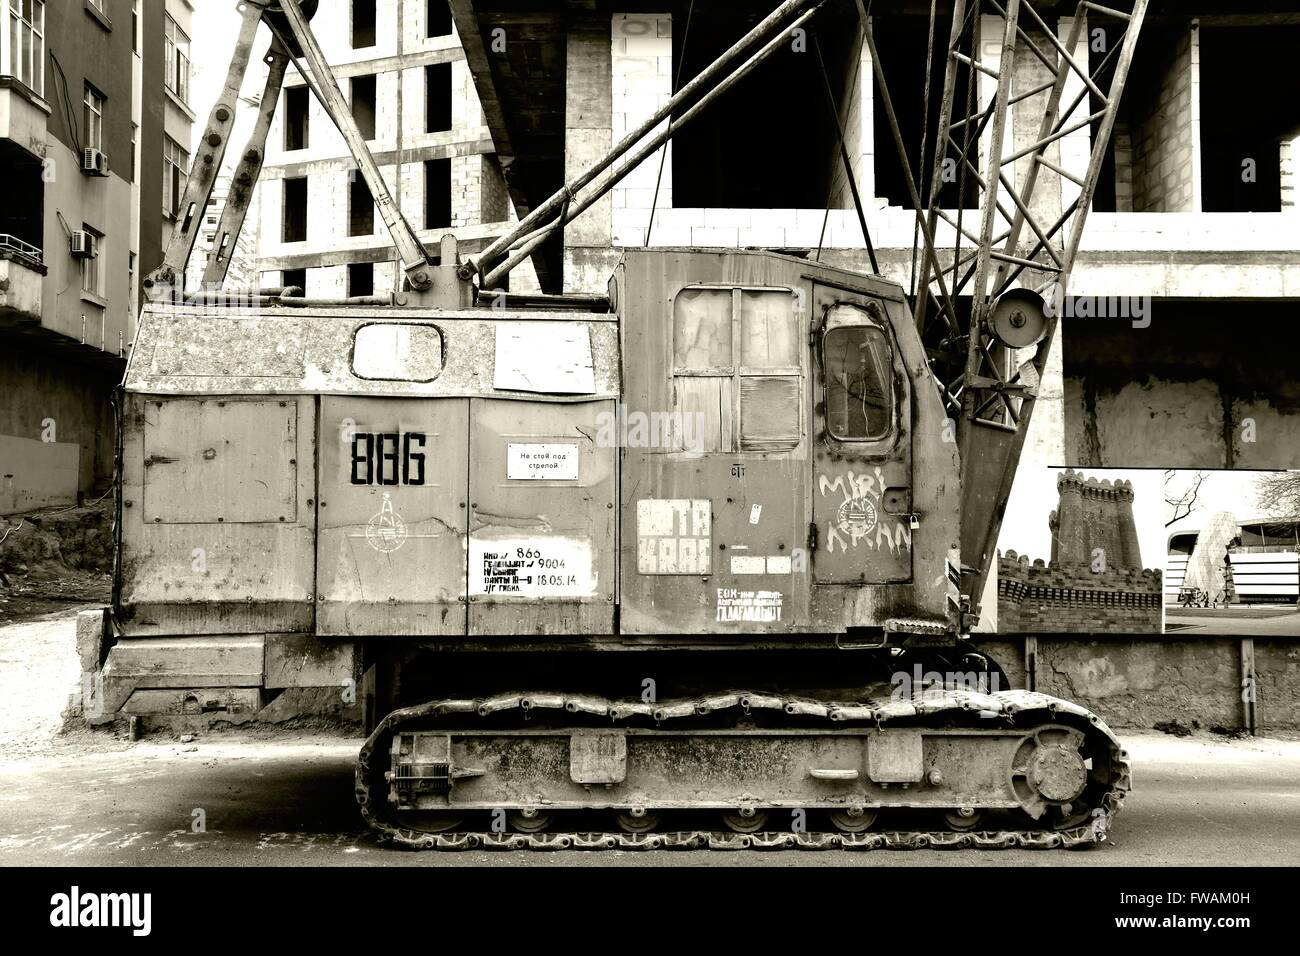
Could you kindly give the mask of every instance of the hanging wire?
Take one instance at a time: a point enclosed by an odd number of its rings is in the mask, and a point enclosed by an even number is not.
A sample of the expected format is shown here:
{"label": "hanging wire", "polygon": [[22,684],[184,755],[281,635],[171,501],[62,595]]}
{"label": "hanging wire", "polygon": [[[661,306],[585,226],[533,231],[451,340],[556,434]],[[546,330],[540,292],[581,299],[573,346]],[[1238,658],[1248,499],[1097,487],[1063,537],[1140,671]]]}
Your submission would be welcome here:
{"label": "hanging wire", "polygon": [[[866,246],[873,273],[881,274],[867,224],[856,177],[847,148],[845,135],[816,31],[814,28],[812,39],[822,78],[827,105],[836,126],[838,141],[837,150],[845,169],[846,176]],[[823,237],[829,213],[829,202],[823,222]],[[821,240],[819,240],[818,261],[821,249]]]}
{"label": "hanging wire", "polygon": [[[930,111],[931,88],[933,69],[933,55],[937,15],[937,0],[931,0],[922,109],[921,138],[917,169],[917,178],[927,190],[922,198],[929,204],[933,203],[933,183],[928,182],[925,173],[925,163]],[[910,284],[911,295],[914,300],[918,293],[917,263],[920,229],[920,218],[914,219],[910,272]],[[940,147],[937,142],[935,146],[937,151]],[[947,63],[945,58],[945,71]]]}
{"label": "hanging wire", "polygon": [[[833,196],[833,182],[835,166],[841,161],[840,154],[840,148],[843,144],[843,131],[839,119],[838,112],[834,116],[837,127],[837,147],[832,153],[830,169],[828,173],[827,200],[816,253],[815,260],[819,262],[823,247]],[[854,58],[854,68],[849,88],[852,92],[858,90],[864,41],[860,41],[857,46],[857,54]]]}
{"label": "hanging wire", "polygon": [[[665,164],[671,141],[671,136],[665,142],[660,150],[660,159],[650,213],[642,247],[648,247],[653,227]],[[685,53],[691,25],[695,0],[691,0],[688,8],[676,72],[673,85],[672,94],[675,95],[680,90],[682,75],[686,60]],[[670,115],[668,119],[668,131],[671,135],[674,118]]]}

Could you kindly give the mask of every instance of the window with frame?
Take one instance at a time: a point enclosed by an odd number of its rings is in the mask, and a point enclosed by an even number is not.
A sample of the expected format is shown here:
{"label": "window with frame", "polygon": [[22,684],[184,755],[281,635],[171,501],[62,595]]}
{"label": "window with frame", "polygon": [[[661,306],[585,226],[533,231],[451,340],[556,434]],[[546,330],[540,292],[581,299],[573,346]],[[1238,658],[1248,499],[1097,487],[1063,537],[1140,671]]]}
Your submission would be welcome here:
{"label": "window with frame", "polygon": [[164,160],[163,209],[165,214],[175,220],[179,215],[179,205],[182,200],[189,169],[189,155],[170,137],[164,135]]}
{"label": "window with frame", "polygon": [[894,412],[894,396],[892,386],[892,350],[885,331],[876,325],[839,325],[828,330],[823,337],[823,359],[827,431],[837,441],[879,441],[888,437],[893,426]]}
{"label": "window with frame", "polygon": [[701,451],[777,451],[795,448],[802,438],[803,372],[800,326],[794,309],[794,295],[789,289],[698,288],[681,289],[674,301],[673,380],[677,411],[692,418],[698,446]]}
{"label": "window with frame", "polygon": [[191,66],[190,56],[191,50],[191,40],[170,15],[165,15],[164,27],[165,77],[165,87],[184,103],[188,104],[188,94],[190,82]]}
{"label": "window with frame", "polygon": [[103,254],[104,236],[87,224],[83,224],[83,229],[95,237],[95,255],[80,259],[81,279],[81,289],[83,293],[98,298],[103,298],[103,275],[100,266],[100,259]]}
{"label": "window with frame", "polygon": [[44,96],[45,6],[44,0],[6,0],[7,13],[4,17],[7,28],[4,44],[0,51],[3,67],[0,71],[17,79],[38,95]]}
{"label": "window with frame", "polygon": [[83,124],[84,148],[90,148],[103,151],[103,122],[106,98],[90,84],[86,83],[84,87],[83,104]]}

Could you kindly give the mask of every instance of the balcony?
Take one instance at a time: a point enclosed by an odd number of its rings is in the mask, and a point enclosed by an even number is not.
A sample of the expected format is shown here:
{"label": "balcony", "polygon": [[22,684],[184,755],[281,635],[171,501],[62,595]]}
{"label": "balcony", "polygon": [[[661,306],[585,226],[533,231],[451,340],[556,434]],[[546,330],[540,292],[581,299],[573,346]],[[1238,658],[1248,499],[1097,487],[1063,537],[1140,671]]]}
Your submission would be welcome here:
{"label": "balcony", "polygon": [[0,141],[9,140],[37,157],[45,156],[46,144],[47,120],[51,110],[45,100],[13,76],[0,75]]}
{"label": "balcony", "polygon": [[0,234],[0,325],[38,323],[42,314],[42,282],[47,270],[44,264],[41,250],[8,234]]}

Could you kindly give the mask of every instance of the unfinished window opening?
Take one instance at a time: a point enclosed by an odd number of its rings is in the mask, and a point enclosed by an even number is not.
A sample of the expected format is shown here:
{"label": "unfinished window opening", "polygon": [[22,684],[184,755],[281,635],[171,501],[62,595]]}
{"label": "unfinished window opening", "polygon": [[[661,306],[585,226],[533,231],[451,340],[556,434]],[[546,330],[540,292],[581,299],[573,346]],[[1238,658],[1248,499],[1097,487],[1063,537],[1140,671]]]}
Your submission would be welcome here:
{"label": "unfinished window opening", "polygon": [[359,49],[376,46],[376,0],[352,0],[352,48]]}
{"label": "unfinished window opening", "polygon": [[[1193,101],[1192,97],[1192,32],[1188,21],[1143,24],[1111,138],[1099,173],[1092,209],[1101,212],[1187,212],[1195,210]],[[1089,29],[1089,61],[1094,80],[1103,91],[1110,87],[1118,54],[1114,46],[1122,41],[1122,27],[1104,19]],[[1092,94],[1089,107],[1094,114],[1102,108],[1102,100]],[[1100,119],[1091,126],[1091,141],[1095,143],[1100,131]]]}
{"label": "unfinished window opening", "polygon": [[[672,150],[672,205],[678,207],[764,208],[851,208],[852,202],[839,157],[835,118],[830,113],[809,25],[805,51],[786,44],[708,107],[706,113],[674,134]],[[681,64],[681,84],[689,82],[768,14],[776,3],[737,6],[721,0],[695,0],[687,39],[688,2],[674,3],[673,58],[673,77]],[[839,6],[828,5],[818,13],[816,30],[839,112],[846,115],[850,157],[860,156],[860,103],[851,88],[858,47],[858,33]]]}
{"label": "unfinished window opening", "polygon": [[310,90],[305,86],[285,89],[285,138],[284,147],[287,152],[309,148]]}
{"label": "unfinished window opening", "polygon": [[[893,103],[901,135],[923,203],[928,198],[938,138],[947,39],[947,28],[940,17],[931,54],[933,71],[929,109],[924,128],[922,122],[929,20],[927,16],[897,15],[872,17],[880,64]],[[874,141],[875,196],[888,200],[890,205],[912,209],[913,203],[888,118],[878,99],[871,119]],[[951,132],[958,145],[947,144],[942,171],[942,184],[939,196],[941,209],[979,208],[979,186],[970,168],[962,162],[962,148],[965,144],[965,127],[957,127]],[[953,123],[982,106],[970,98],[969,70],[958,70],[953,99]],[[968,159],[979,167],[979,146],[973,134]],[[961,51],[970,56],[969,32]],[[923,131],[926,155],[920,156]],[[971,229],[978,230],[978,223],[972,221]]]}
{"label": "unfinished window opening", "polygon": [[353,117],[364,139],[368,141],[376,140],[376,104],[377,88],[375,75],[353,77],[351,81],[351,101]]}
{"label": "unfinished window opening", "polygon": [[349,226],[348,235],[352,237],[373,235],[375,229],[375,206],[372,194],[364,178],[359,171],[353,170],[350,175],[349,192]]}
{"label": "unfinished window opening", "polygon": [[305,268],[294,269],[282,270],[281,279],[282,286],[287,288],[294,287],[305,291],[307,280],[307,271]]}
{"label": "unfinished window opening", "polygon": [[793,305],[793,293],[783,289],[686,288],[674,300],[674,393],[683,424],[680,447],[700,451],[781,451],[797,446],[802,436],[802,367],[799,328]]}
{"label": "unfinished window opening", "polygon": [[1190,555],[1194,552],[1199,532],[1176,534],[1170,538],[1168,546],[1168,553],[1172,555]]}
{"label": "unfinished window opening", "polygon": [[374,294],[374,263],[355,263],[347,265],[347,297],[370,296]]}
{"label": "unfinished window opening", "polygon": [[285,179],[282,227],[282,241],[286,243],[306,241],[307,236],[308,208],[308,181],[306,177]]}
{"label": "unfinished window opening", "polygon": [[451,184],[451,158],[444,158],[425,161],[425,197],[424,228],[429,230],[450,227],[452,219]]}
{"label": "unfinished window opening", "polygon": [[[1202,210],[1208,212],[1277,212],[1282,210],[1283,144],[1300,142],[1300,98],[1296,98],[1296,50],[1300,48],[1300,26],[1207,26],[1203,20],[1200,34],[1201,178]],[[1294,145],[1286,151],[1291,182],[1300,159]]]}
{"label": "unfinished window opening", "polygon": [[451,62],[428,65],[425,70],[426,88],[426,115],[425,132],[449,131],[452,127],[452,117]]}
{"label": "unfinished window opening", "polygon": [[436,37],[449,35],[452,31],[452,18],[449,3],[445,0],[427,0],[426,23],[426,37]]}

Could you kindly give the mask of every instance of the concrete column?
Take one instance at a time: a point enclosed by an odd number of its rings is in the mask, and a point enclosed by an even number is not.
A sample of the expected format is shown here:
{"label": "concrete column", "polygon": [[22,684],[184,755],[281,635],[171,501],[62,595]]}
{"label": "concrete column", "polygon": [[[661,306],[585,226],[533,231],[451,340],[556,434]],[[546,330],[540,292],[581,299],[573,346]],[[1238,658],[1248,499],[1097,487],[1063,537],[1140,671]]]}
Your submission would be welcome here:
{"label": "concrete column", "polygon": [[[594,16],[572,22],[567,35],[565,179],[571,179],[610,149],[614,138],[612,111],[611,23],[607,17]],[[570,292],[604,288],[612,271],[614,259],[611,248],[613,195],[608,193],[565,229],[564,289]]]}

